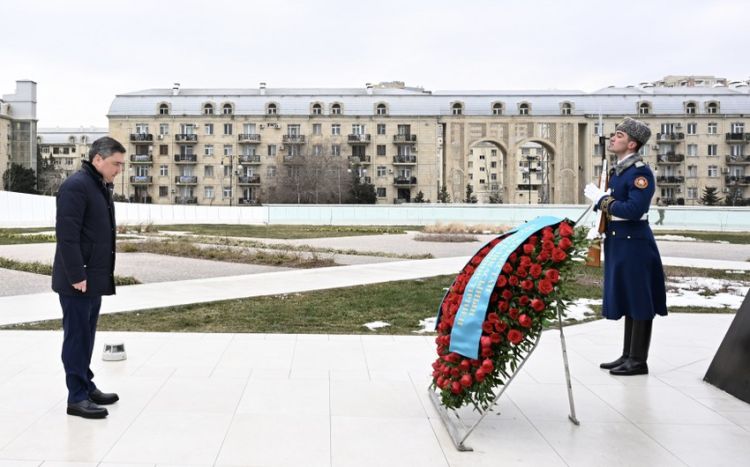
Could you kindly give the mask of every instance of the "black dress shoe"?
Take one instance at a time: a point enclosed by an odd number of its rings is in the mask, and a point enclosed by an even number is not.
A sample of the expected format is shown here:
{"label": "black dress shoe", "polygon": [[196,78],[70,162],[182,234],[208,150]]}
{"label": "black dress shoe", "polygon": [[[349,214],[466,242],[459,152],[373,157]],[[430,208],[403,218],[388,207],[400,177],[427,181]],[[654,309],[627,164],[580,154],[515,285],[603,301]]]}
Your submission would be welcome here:
{"label": "black dress shoe", "polygon": [[639,361],[632,359],[627,359],[624,363],[610,370],[610,374],[615,375],[622,376],[641,375],[648,374],[649,372],[647,363],[643,361]]}
{"label": "black dress shoe", "polygon": [[612,369],[621,365],[628,359],[628,355],[623,355],[616,360],[611,362],[606,363],[602,363],[600,364],[600,368],[605,369]]}
{"label": "black dress shoe", "polygon": [[89,395],[89,399],[96,404],[101,405],[109,405],[114,403],[119,400],[119,396],[115,393],[104,393],[98,389],[94,389]]}
{"label": "black dress shoe", "polygon": [[100,419],[105,418],[108,414],[107,409],[100,407],[88,399],[86,399],[76,403],[69,403],[67,407],[67,414],[70,415],[91,419]]}

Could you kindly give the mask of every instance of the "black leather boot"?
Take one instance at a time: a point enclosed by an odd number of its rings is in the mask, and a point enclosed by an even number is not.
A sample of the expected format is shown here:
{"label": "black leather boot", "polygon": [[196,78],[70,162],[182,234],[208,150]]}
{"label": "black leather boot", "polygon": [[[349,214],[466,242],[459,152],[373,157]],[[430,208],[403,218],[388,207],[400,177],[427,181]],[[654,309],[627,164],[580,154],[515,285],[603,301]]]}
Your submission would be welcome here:
{"label": "black leather boot", "polygon": [[624,334],[623,345],[623,351],[622,356],[614,361],[606,363],[601,363],[599,368],[606,369],[611,369],[616,367],[622,364],[626,361],[630,354],[631,340],[633,324],[633,319],[627,316],[625,318]]}
{"label": "black leather boot", "polygon": [[626,376],[648,374],[648,368],[647,361],[651,337],[653,320],[639,321],[635,320],[633,326],[630,355],[628,359],[622,364],[610,370],[610,374]]}

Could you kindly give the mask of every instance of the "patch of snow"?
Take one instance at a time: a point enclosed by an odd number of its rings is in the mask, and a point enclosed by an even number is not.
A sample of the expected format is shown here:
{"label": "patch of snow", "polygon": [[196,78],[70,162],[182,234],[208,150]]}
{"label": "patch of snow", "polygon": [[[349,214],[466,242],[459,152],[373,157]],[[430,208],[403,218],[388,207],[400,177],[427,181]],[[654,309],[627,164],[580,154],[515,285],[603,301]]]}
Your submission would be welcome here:
{"label": "patch of snow", "polygon": [[390,324],[385,322],[379,321],[374,321],[376,322],[365,323],[363,326],[368,328],[371,332],[379,328],[390,326]]}
{"label": "patch of snow", "polygon": [[433,317],[429,317],[419,321],[420,330],[412,331],[415,333],[421,334],[424,333],[434,332],[436,324],[436,318],[434,315]]}
{"label": "patch of snow", "polygon": [[676,235],[670,235],[667,234],[663,235],[656,235],[655,238],[656,240],[673,241],[699,241],[698,239],[691,237]]}

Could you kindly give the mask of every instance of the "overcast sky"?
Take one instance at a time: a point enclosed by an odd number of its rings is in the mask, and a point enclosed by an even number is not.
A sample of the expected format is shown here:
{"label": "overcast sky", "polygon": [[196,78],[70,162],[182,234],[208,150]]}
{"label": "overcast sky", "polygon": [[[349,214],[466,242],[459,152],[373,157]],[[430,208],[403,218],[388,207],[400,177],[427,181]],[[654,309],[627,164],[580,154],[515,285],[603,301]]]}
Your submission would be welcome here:
{"label": "overcast sky", "polygon": [[538,0],[376,0],[363,3],[355,0],[176,1],[154,0],[1,0],[0,5],[0,95],[14,92],[17,78],[37,81],[39,126],[107,126],[106,114],[115,94],[151,88],[168,88],[176,81],[184,87],[255,88],[263,80],[271,87],[363,87],[366,82],[399,80],[431,90],[573,89],[591,91],[610,85],[626,85],[656,80],[670,74],[705,74],[745,80],[750,77],[748,59],[750,4],[747,0],[638,0],[634,1]]}

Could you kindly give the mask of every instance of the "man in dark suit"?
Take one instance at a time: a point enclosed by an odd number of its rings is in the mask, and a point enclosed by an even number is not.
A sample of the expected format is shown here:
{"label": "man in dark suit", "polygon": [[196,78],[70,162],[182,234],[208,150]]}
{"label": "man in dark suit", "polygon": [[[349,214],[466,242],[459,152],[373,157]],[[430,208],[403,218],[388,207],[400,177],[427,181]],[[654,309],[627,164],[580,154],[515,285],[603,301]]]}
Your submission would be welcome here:
{"label": "man in dark suit", "polygon": [[107,409],[99,406],[115,403],[119,398],[117,394],[101,392],[92,381],[94,375],[90,367],[102,295],[113,295],[115,291],[114,277],[116,225],[112,192],[114,179],[123,170],[125,149],[120,143],[108,136],[94,141],[89,152],[89,161],[82,161],[82,168],[64,181],[57,194],[56,230],[57,244],[53,266],[52,289],[58,293],[62,308],[64,337],[62,349],[62,359],[65,370],[68,393],[67,414],[87,418],[105,418],[108,414]]}
{"label": "man in dark suit", "polygon": [[604,369],[609,369],[611,374],[624,376],[648,373],[647,361],[654,315],[667,315],[664,273],[659,252],[647,218],[650,204],[655,191],[655,182],[653,173],[637,152],[650,139],[651,131],[644,123],[627,117],[616,129],[610,140],[608,150],[617,155],[617,163],[610,172],[609,190],[604,191],[592,183],[585,188],[585,196],[593,202],[596,210],[601,210],[607,219],[604,246],[604,284],[602,313],[605,318],[615,320],[625,317],[623,353],[618,359],[599,365]]}

